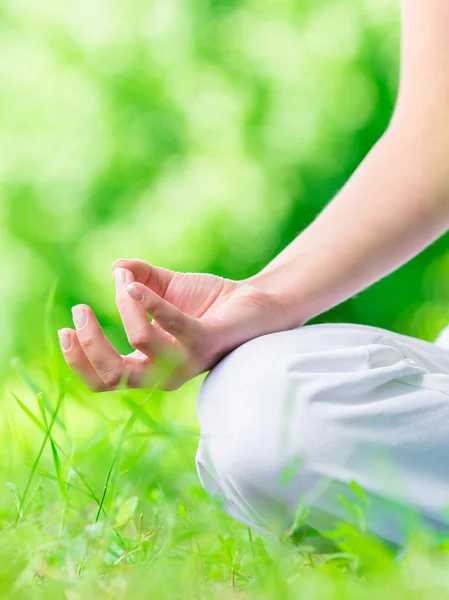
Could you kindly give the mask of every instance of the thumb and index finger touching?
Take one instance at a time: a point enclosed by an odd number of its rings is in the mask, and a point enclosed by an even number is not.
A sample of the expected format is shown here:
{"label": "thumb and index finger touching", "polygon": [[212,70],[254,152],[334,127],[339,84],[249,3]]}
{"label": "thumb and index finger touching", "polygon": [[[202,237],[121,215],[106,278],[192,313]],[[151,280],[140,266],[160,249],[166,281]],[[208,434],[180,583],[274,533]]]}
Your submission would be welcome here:
{"label": "thumb and index finger touching", "polygon": [[119,268],[127,269],[133,273],[134,279],[136,282],[141,283],[152,290],[161,297],[163,297],[173,277],[174,272],[164,268],[155,266],[138,259],[118,259],[112,266],[112,270],[114,271]]}
{"label": "thumb and index finger touching", "polygon": [[151,265],[137,259],[120,259],[113,264],[113,271],[120,269],[126,269],[132,272],[134,280],[126,289],[129,295],[140,304],[145,312],[154,318],[162,328],[182,343],[190,345],[199,333],[200,325],[196,319],[188,315],[163,298],[174,273],[169,270]]}

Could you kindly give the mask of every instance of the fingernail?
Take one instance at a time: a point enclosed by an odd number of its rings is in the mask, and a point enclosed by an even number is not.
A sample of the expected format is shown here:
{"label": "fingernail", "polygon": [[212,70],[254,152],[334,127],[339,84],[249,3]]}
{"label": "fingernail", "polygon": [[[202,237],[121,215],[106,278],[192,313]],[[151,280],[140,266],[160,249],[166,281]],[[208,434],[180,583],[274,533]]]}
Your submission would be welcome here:
{"label": "fingernail", "polygon": [[116,288],[117,290],[121,290],[124,286],[126,282],[126,274],[125,269],[121,268],[117,268],[116,270],[115,268],[114,275],[116,284]]}
{"label": "fingernail", "polygon": [[135,300],[139,302],[143,300],[144,297],[142,293],[139,289],[132,285],[129,285],[126,289],[126,290],[131,297]]}
{"label": "fingernail", "polygon": [[82,306],[76,306],[72,308],[72,311],[73,321],[76,329],[78,330],[85,326],[85,325],[87,321],[87,314],[85,308]]}
{"label": "fingernail", "polygon": [[64,352],[67,351],[71,348],[71,340],[69,335],[66,330],[63,329],[58,331],[58,333],[60,344],[61,347]]}

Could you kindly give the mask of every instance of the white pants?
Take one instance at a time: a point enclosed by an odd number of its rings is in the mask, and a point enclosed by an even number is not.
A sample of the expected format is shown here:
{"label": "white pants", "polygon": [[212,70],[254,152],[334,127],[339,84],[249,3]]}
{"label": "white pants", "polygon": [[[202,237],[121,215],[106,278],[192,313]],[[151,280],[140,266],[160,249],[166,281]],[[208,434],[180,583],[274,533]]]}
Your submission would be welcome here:
{"label": "white pants", "polygon": [[320,531],[335,527],[341,521],[360,522],[362,512],[368,530],[393,543],[404,543],[410,526],[418,514],[421,524],[438,531],[449,529],[449,367],[448,334],[444,334],[433,344],[373,327],[339,324],[305,326],[299,329],[262,336],[237,348],[214,368],[203,383],[197,402],[201,434],[197,457],[199,477],[207,492],[218,498],[227,514],[260,531],[282,532],[293,526],[299,505],[307,514],[304,523]]}

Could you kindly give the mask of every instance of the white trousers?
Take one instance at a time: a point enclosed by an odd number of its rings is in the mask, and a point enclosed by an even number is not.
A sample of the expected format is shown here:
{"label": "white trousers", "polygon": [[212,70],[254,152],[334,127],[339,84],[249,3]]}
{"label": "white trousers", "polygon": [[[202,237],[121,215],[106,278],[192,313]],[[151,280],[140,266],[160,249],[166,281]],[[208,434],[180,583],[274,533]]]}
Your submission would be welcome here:
{"label": "white trousers", "polygon": [[364,522],[368,530],[393,543],[402,544],[417,517],[421,524],[438,531],[449,530],[449,393],[449,334],[445,333],[433,344],[373,327],[341,324],[309,326],[259,337],[240,346],[219,363],[204,380],[198,399],[198,413],[201,435],[197,456],[198,473],[206,492],[218,499],[227,514],[262,532],[284,532],[294,524],[299,508],[306,515],[305,523],[321,532],[333,528],[341,522]]}

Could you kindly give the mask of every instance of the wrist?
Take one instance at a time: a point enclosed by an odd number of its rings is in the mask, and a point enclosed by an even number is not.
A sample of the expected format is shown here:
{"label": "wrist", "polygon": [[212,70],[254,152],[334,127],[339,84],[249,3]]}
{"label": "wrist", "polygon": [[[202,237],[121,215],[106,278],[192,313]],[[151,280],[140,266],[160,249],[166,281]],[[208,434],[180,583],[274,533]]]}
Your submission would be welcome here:
{"label": "wrist", "polygon": [[273,316],[271,324],[273,331],[279,331],[288,330],[300,327],[306,323],[313,316],[308,314],[297,290],[292,290],[293,278],[288,272],[288,265],[273,267],[268,267],[243,282],[264,296],[265,300],[272,308],[271,312]]}

